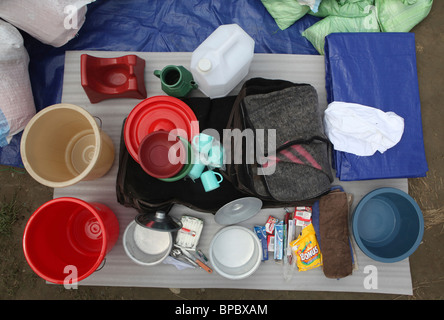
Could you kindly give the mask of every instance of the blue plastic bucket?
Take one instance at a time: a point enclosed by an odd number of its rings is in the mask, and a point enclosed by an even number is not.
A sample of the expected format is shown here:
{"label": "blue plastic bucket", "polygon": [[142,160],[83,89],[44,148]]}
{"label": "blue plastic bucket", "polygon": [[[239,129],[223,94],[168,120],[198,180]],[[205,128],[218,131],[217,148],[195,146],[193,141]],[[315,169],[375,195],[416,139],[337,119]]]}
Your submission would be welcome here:
{"label": "blue plastic bucket", "polygon": [[393,188],[380,188],[369,193],[360,201],[355,210],[352,219],[352,227],[354,239],[361,250],[369,257],[377,261],[389,263],[400,261],[410,256],[417,248],[422,240],[424,229],[424,222],[422,213],[418,205],[413,198],[401,190]]}

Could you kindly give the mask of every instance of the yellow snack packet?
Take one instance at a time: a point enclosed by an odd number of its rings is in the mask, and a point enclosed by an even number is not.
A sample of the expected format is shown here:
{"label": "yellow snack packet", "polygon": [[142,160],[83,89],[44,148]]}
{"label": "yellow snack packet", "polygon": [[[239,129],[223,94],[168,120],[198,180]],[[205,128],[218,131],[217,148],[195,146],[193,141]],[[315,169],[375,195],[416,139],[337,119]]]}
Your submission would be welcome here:
{"label": "yellow snack packet", "polygon": [[313,226],[314,225],[310,224],[302,229],[302,233],[298,237],[298,238],[290,243],[293,252],[297,259],[297,264],[299,271],[306,271],[317,267],[322,266],[322,255],[316,238],[316,234]]}

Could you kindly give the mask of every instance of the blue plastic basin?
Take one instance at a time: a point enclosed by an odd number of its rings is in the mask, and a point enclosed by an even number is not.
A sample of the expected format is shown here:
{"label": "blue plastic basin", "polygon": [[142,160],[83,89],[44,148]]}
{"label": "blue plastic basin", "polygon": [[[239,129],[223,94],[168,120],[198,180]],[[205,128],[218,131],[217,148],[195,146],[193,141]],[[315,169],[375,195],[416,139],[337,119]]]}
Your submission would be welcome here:
{"label": "blue plastic basin", "polygon": [[352,219],[352,229],[355,240],[361,250],[369,257],[377,261],[390,263],[400,261],[410,256],[417,248],[422,240],[424,229],[424,222],[422,213],[418,205],[413,198],[401,190],[393,188],[380,188],[369,193],[360,201],[355,210]]}

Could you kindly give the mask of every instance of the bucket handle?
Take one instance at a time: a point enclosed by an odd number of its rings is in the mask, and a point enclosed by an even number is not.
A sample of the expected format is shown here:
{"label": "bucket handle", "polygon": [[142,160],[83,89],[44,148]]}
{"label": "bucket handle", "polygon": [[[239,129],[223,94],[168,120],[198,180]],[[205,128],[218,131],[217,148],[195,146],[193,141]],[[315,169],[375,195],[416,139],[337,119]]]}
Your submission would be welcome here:
{"label": "bucket handle", "polygon": [[101,263],[98,267],[94,272],[98,272],[98,271],[102,270],[106,263],[106,257],[104,257]]}
{"label": "bucket handle", "polygon": [[99,128],[102,129],[102,125],[103,123],[101,118],[97,116],[93,116],[95,115],[91,116],[96,119],[97,121],[98,119]]}

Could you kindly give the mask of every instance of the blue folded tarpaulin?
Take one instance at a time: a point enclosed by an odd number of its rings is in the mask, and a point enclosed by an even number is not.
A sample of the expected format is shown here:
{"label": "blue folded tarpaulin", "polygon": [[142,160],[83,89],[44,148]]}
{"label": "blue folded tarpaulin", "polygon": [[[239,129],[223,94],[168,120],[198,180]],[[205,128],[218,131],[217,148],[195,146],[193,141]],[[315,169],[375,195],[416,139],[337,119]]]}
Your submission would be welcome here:
{"label": "blue folded tarpaulin", "polygon": [[[300,34],[320,19],[307,14],[286,30],[282,31],[259,0],[235,0],[231,1],[217,0],[189,0],[185,1],[167,0],[98,0],[89,5],[85,22],[75,38],[62,47],[56,48],[44,44],[24,34],[26,48],[30,56],[30,77],[37,111],[61,101],[65,51],[72,50],[140,51],[145,52],[191,52],[221,24],[238,23],[255,41],[255,53],[307,54],[317,54],[316,49]],[[14,137],[10,145],[0,149],[0,164],[23,167],[19,151],[20,147],[21,134]]]}
{"label": "blue folded tarpaulin", "polygon": [[328,102],[337,101],[356,103],[380,109],[385,112],[391,111],[404,118],[405,127],[403,135],[399,143],[382,154],[378,152],[371,156],[364,157],[341,151],[334,151],[333,164],[337,177],[342,181],[394,178],[409,178],[425,176],[428,169],[424,148],[420,101],[417,75],[415,37],[413,33],[337,33],[326,36],[325,47],[326,79],[327,97]]}

